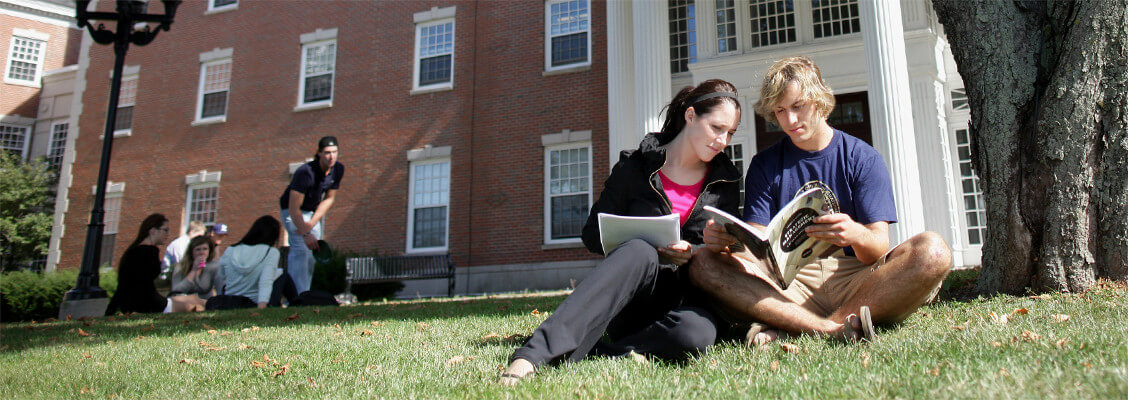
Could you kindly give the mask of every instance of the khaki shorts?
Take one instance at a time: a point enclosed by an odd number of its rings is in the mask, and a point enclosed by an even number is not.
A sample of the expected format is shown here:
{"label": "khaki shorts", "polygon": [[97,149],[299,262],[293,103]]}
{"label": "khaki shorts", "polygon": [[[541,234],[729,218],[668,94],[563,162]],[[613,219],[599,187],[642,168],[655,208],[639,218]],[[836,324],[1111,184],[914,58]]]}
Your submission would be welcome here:
{"label": "khaki shorts", "polygon": [[[862,285],[872,273],[886,264],[893,248],[872,264],[864,264],[855,257],[845,255],[841,249],[826,258],[820,259],[801,268],[790,286],[782,290],[767,271],[767,263],[762,261],[752,261],[737,257],[749,272],[769,283],[787,299],[818,315],[826,317],[833,313],[855,295]],[[926,298],[925,303],[932,301],[939,292],[940,284]],[[890,319],[888,322],[900,321],[909,316],[911,312],[905,315]]]}

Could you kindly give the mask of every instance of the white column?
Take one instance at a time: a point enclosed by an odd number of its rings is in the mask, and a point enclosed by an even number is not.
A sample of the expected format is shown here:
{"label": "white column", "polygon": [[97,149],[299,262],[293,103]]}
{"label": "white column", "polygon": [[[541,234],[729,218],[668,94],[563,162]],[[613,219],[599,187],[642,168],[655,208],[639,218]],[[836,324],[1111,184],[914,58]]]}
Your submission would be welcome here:
{"label": "white column", "polygon": [[898,215],[898,222],[890,227],[891,245],[896,245],[924,230],[923,206],[916,144],[913,129],[911,103],[900,2],[894,1],[861,0],[860,5],[860,15],[867,65],[867,85],[874,146],[882,155],[890,171]]}
{"label": "white column", "polygon": [[634,66],[632,15],[632,3],[628,0],[608,0],[607,5],[608,108],[609,115],[608,122],[608,141],[609,165],[613,166],[618,160],[620,151],[635,148],[639,144],[635,114],[635,99],[633,74]]}
{"label": "white column", "polygon": [[633,20],[634,80],[635,98],[634,107],[636,119],[635,124],[635,135],[640,140],[647,132],[657,132],[661,126],[660,111],[671,99],[671,77],[669,62],[669,38],[667,1],[636,1],[631,3]]}

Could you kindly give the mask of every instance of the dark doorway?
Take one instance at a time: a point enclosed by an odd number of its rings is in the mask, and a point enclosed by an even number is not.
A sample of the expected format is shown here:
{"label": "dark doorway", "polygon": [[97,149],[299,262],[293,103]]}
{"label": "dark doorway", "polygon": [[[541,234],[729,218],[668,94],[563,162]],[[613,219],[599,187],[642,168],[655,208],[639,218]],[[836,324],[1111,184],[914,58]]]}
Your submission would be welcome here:
{"label": "dark doorway", "polygon": [[[872,139],[867,91],[835,95],[836,106],[827,119],[830,126],[861,139],[872,146]],[[781,129],[774,123],[767,123],[758,113],[755,117],[756,129],[756,147],[757,151],[763,150],[782,139],[784,135]]]}

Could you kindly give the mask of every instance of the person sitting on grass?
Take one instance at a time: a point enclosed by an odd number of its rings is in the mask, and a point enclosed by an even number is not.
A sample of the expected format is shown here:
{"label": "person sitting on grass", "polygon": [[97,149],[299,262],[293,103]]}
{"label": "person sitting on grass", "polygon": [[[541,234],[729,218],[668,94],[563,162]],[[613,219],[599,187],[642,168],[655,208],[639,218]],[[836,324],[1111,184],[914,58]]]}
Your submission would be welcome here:
{"label": "person sitting on grass", "polygon": [[168,219],[161,214],[151,214],[143,220],[135,240],[127,247],[118,264],[118,286],[107,307],[106,315],[112,315],[118,312],[159,313],[198,311],[204,309],[201,303],[164,297],[157,291],[154,281],[160,274],[161,253],[158,247],[163,244],[169,235]]}
{"label": "person sitting on grass", "polygon": [[273,216],[265,215],[255,221],[240,241],[229,247],[220,259],[219,280],[226,283],[223,294],[245,298],[242,304],[237,304],[232,308],[265,308],[269,302],[280,256],[276,248],[282,224]]}
{"label": "person sitting on grass", "polygon": [[172,283],[169,296],[174,298],[183,297],[183,301],[192,301],[201,304],[214,294],[217,286],[222,287],[222,282],[217,282],[217,277],[219,266],[214,260],[215,256],[215,245],[207,236],[198,236],[191,239],[184,254],[180,257],[181,261],[172,275]]}
{"label": "person sitting on grass", "polygon": [[[712,312],[685,292],[688,286],[680,267],[692,258],[697,245],[702,244],[702,230],[708,218],[702,207],[710,205],[732,213],[738,209],[740,172],[723,152],[740,122],[740,106],[734,85],[721,80],[708,80],[697,86],[681,89],[665,109],[665,119],[661,132],[645,135],[637,150],[625,151],[607,179],[599,198],[592,207],[582,231],[582,240],[590,252],[607,255],[513,355],[499,383],[511,386],[544,365],[564,360],[575,361],[590,355],[622,356],[634,353],[666,359],[677,359],[698,353],[715,342],[717,333]],[[658,216],[676,213],[680,214],[681,242],[657,248],[640,239],[631,240],[613,249],[602,249],[598,224],[598,213],[632,216]],[[610,341],[600,342],[605,331]]]}
{"label": "person sitting on grass", "polygon": [[951,266],[951,251],[942,238],[932,231],[918,234],[890,250],[888,225],[897,221],[890,177],[880,153],[865,142],[828,125],[827,118],[834,106],[834,97],[814,62],[805,57],[792,57],[776,62],[765,75],[755,112],[780,126],[786,137],[752,157],[745,181],[744,220],[763,230],[773,216],[803,188],[814,185],[830,189],[838,199],[841,212],[818,216],[805,234],[840,247],[833,255],[802,267],[789,287],[779,287],[770,276],[767,263],[746,251],[728,252],[737,239],[712,221],[704,230],[705,249],[700,250],[688,269],[693,284],[710,295],[719,313],[732,322],[749,323],[745,336],[748,345],[760,345],[780,337],[780,332],[813,334],[850,340],[873,339],[873,323],[894,323],[905,319],[918,308],[935,297]]}

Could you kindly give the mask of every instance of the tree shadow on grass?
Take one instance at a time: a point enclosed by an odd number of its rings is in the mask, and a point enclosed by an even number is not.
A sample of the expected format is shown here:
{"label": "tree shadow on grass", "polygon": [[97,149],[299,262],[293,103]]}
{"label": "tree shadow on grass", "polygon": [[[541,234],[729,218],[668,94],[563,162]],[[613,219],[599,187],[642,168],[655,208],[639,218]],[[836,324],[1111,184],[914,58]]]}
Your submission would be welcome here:
{"label": "tree shadow on grass", "polygon": [[[566,296],[562,293],[558,295],[527,295],[442,299],[428,299],[358,304],[343,306],[302,307],[209,311],[196,313],[119,315],[78,320],[4,324],[0,325],[0,354],[42,347],[84,345],[186,335],[205,332],[222,335],[254,329],[277,327],[329,327],[348,324],[361,325],[390,321],[433,322],[468,317],[483,317],[492,318],[526,314],[536,310],[553,310]],[[483,344],[488,345],[489,341],[483,338]]]}

